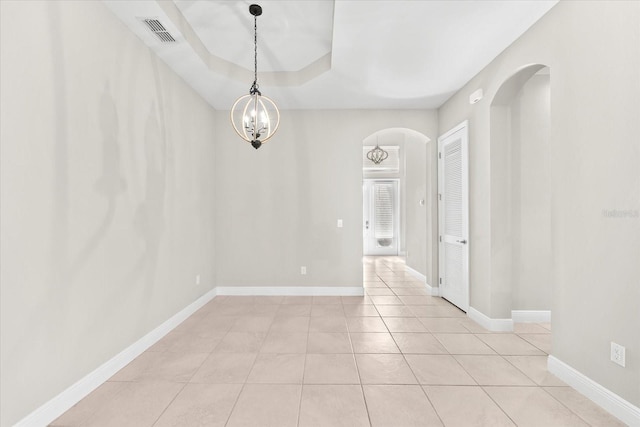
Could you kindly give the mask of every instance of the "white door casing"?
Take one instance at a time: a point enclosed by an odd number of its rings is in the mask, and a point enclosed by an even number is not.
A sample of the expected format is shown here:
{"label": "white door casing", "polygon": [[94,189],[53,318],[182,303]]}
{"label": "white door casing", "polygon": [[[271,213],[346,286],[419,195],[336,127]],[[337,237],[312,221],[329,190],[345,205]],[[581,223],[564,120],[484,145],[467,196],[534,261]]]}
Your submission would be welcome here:
{"label": "white door casing", "polygon": [[438,183],[439,263],[439,279],[440,295],[464,311],[468,311],[469,305],[469,263],[468,192],[468,122],[465,121],[438,138]]}
{"label": "white door casing", "polygon": [[366,179],[363,183],[363,255],[397,255],[399,246],[399,215],[398,180],[372,180]]}

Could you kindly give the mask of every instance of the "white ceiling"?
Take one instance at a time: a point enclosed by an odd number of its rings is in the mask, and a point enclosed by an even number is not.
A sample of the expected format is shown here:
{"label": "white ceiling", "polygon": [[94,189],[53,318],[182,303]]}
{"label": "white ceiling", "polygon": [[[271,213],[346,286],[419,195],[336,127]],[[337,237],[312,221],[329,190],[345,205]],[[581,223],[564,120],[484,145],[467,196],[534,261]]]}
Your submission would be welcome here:
{"label": "white ceiling", "polygon": [[[437,108],[556,4],[558,0],[467,0],[463,1],[407,0],[349,0],[291,1],[262,0],[263,14],[258,19],[258,74],[261,91],[284,109],[353,109],[357,108],[396,109]],[[248,92],[253,79],[253,18],[247,7],[257,1],[184,0],[162,1],[138,1],[104,0],[105,4],[162,59],[216,109],[228,110],[236,98]],[[162,43],[141,23],[141,18],[157,18],[174,36],[176,43]]]}

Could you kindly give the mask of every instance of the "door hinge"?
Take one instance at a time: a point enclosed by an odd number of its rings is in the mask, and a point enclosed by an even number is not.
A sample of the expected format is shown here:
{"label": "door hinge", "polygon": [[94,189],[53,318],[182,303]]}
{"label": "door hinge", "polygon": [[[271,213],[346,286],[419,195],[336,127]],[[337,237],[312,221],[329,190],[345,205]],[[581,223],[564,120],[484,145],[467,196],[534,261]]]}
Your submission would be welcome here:
{"label": "door hinge", "polygon": [[441,159],[442,158],[442,154],[440,151],[438,154],[438,158]]}
{"label": "door hinge", "polygon": [[439,200],[441,201],[442,199],[442,195],[440,192],[438,195]]}
{"label": "door hinge", "polygon": [[439,236],[439,241],[442,242],[442,236]]}
{"label": "door hinge", "polygon": [[442,284],[442,278],[439,278],[439,284]]}

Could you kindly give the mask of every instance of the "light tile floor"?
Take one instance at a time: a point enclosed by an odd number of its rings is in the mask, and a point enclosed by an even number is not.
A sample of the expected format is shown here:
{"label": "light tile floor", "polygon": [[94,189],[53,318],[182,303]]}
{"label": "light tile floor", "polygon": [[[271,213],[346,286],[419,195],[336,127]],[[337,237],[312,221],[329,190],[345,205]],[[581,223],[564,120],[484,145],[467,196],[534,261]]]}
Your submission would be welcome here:
{"label": "light tile floor", "polygon": [[366,257],[364,263],[365,297],[217,297],[54,422],[55,426],[277,426],[308,426],[331,427],[383,426],[396,427],[423,426],[611,426],[624,425],[546,371],[546,357],[550,347],[550,324],[517,324],[514,333],[491,333],[467,318],[465,314],[441,298],[428,296],[423,285],[406,272],[402,257]]}

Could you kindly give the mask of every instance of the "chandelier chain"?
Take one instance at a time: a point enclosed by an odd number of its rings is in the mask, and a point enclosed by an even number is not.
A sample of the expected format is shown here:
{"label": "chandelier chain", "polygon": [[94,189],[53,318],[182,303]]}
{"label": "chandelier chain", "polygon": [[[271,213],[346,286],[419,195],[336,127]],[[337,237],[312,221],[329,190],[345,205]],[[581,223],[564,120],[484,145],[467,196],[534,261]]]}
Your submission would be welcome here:
{"label": "chandelier chain", "polygon": [[258,92],[257,73],[257,16],[254,15],[254,81],[250,91],[251,94]]}

